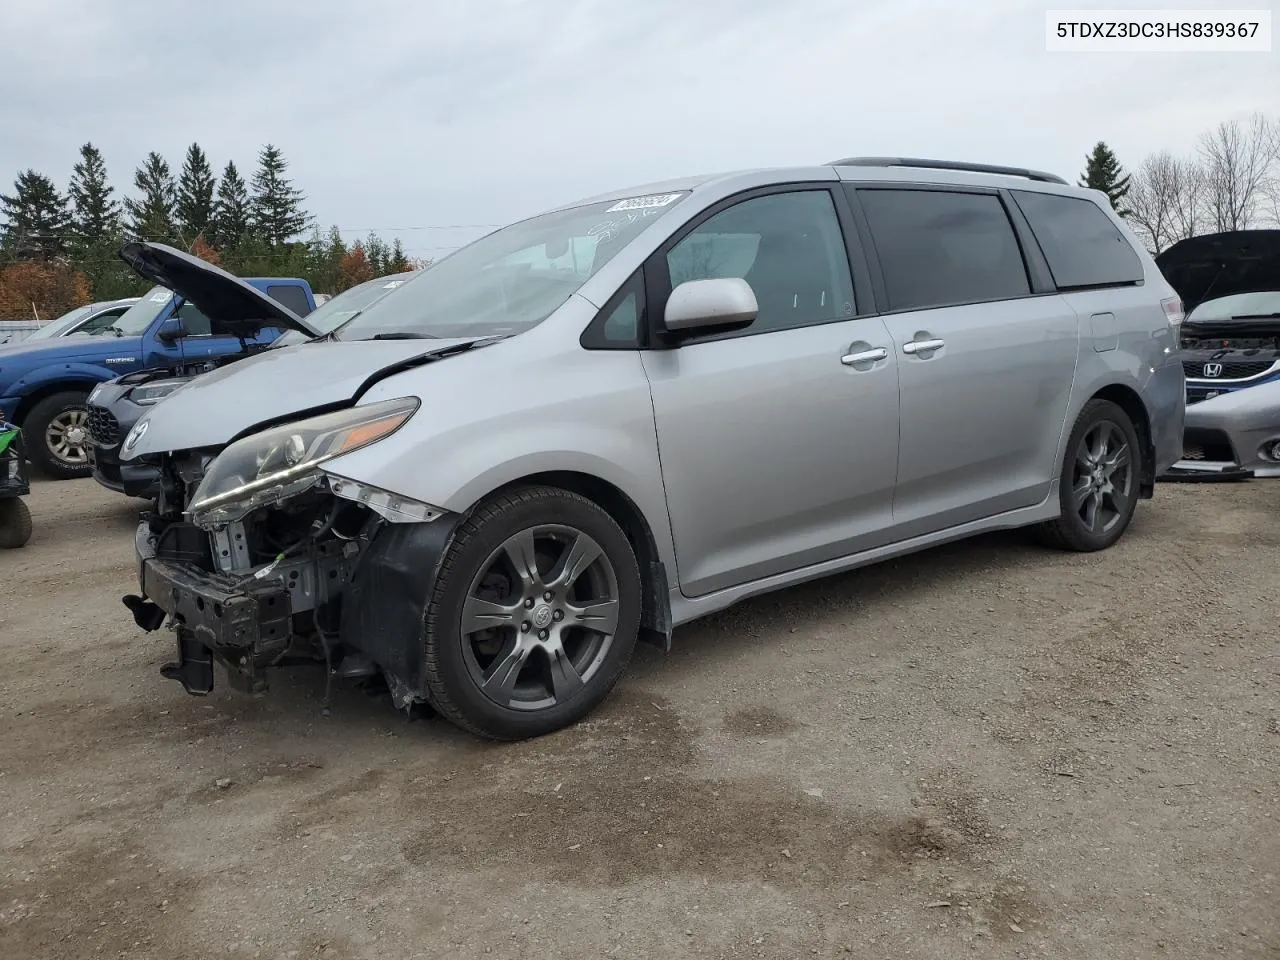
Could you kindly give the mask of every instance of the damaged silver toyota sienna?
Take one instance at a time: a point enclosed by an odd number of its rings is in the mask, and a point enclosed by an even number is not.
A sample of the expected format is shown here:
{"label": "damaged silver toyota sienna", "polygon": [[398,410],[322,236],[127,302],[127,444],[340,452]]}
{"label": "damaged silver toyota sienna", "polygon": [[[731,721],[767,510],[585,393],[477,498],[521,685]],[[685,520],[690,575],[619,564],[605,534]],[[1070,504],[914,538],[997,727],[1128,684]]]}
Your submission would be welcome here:
{"label": "damaged silver toyota sienna", "polygon": [[211,691],[217,663],[238,689],[263,691],[271,668],[301,660],[327,663],[330,677],[383,677],[398,709],[424,703],[468,731],[500,740],[538,736],[583,718],[610,693],[640,640],[668,648],[673,628],[751,596],[994,529],[1033,527],[1055,547],[1090,552],[1112,546],[1181,450],[1185,392],[1178,351],[1179,299],[1102,195],[1035,171],[928,160],[853,158],[815,167],[734,173],[645,186],[577,202],[497,230],[423,271],[324,338],[256,356],[191,380],[155,406],[129,431],[120,456],[158,466],[163,477],[157,507],[136,532],[141,594],[124,599],[143,629],[173,629],[178,657],[162,671],[195,695]]}

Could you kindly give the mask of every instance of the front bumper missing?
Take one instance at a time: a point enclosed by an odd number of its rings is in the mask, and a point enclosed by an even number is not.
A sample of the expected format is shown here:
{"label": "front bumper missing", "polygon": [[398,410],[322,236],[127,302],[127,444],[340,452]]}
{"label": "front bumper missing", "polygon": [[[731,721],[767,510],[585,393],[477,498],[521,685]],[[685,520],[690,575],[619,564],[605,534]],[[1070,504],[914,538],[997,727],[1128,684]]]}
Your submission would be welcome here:
{"label": "front bumper missing", "polygon": [[236,578],[208,572],[188,562],[157,557],[148,529],[142,524],[136,537],[141,595],[122,598],[141,628],[156,631],[168,617],[177,635],[178,660],[162,668],[162,675],[179,681],[189,694],[208,694],[213,688],[213,659],[223,663],[234,686],[256,693],[266,688],[262,667],[282,659],[292,640],[292,601],[287,587],[275,582],[245,584]]}

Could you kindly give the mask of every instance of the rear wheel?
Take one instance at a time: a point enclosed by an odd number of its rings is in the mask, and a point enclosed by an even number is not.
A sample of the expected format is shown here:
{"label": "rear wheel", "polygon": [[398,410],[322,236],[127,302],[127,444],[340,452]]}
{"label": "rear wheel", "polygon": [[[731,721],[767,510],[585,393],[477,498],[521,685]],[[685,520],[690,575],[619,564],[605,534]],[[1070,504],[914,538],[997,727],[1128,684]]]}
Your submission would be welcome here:
{"label": "rear wheel", "polygon": [[1069,438],[1060,479],[1061,516],[1039,528],[1042,538],[1049,546],[1081,553],[1107,549],[1122,536],[1132,519],[1139,497],[1142,462],[1142,451],[1136,430],[1128,414],[1121,407],[1109,401],[1094,399],[1084,407]]}
{"label": "rear wheel", "polygon": [[92,471],[89,455],[90,438],[86,392],[66,391],[45,398],[34,405],[23,423],[23,433],[28,446],[28,457],[44,473],[55,479],[71,479],[89,476]]}
{"label": "rear wheel", "polygon": [[623,673],[636,644],[641,608],[641,575],[633,549],[619,525],[599,506],[575,493],[552,487],[530,487],[497,496],[481,505],[460,527],[445,558],[426,614],[424,639],[429,693],[435,710],[465,730],[494,739],[515,740],[539,736],[580,720],[603,700]]}
{"label": "rear wheel", "polygon": [[32,534],[32,518],[27,504],[19,497],[0,498],[0,548],[9,549],[25,546]]}

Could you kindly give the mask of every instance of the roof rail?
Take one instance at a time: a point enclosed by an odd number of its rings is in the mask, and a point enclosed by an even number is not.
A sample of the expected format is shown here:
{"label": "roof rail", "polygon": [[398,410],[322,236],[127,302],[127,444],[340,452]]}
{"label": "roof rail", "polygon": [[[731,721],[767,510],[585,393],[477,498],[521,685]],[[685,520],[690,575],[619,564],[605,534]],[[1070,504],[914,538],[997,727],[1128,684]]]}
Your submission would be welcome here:
{"label": "roof rail", "polygon": [[837,166],[911,167],[929,169],[975,172],[1021,177],[1035,181],[1067,185],[1067,181],[1054,174],[1022,168],[969,162],[900,157],[851,157],[834,161],[826,165]]}

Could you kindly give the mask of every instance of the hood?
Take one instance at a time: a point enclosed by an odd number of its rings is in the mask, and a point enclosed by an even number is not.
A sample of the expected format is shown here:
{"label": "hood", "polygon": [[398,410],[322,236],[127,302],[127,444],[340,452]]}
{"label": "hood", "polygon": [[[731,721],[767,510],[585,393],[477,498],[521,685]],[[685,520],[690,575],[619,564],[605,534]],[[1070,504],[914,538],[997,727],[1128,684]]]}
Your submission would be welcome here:
{"label": "hood", "polygon": [[32,341],[26,340],[0,345],[0,381],[5,380],[4,371],[10,364],[21,363],[25,369],[44,362],[81,361],[96,364],[109,357],[129,357],[131,362],[136,362],[141,350],[141,341],[140,337],[56,337]]}
{"label": "hood", "polygon": [[215,332],[250,338],[269,327],[298,331],[311,337],[318,333],[298,315],[240,278],[206,261],[168,245],[136,241],[125,244],[119,252],[119,257],[141,276],[167,288],[195,304],[210,321]]}
{"label": "hood", "polygon": [[254,427],[318,408],[346,405],[354,401],[370,383],[394,373],[467,348],[488,338],[462,338],[458,339],[316,342],[282,350],[269,350],[199,376],[177,389],[142,418],[135,429],[145,430],[130,449],[127,442],[121,453],[122,459],[177,450],[221,446]]}
{"label": "hood", "polygon": [[1187,315],[1206,300],[1245,293],[1280,291],[1280,229],[1227,232],[1193,237],[1178,242],[1156,257],[1157,266],[1182,300]]}

